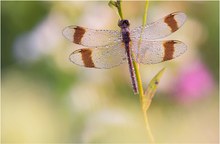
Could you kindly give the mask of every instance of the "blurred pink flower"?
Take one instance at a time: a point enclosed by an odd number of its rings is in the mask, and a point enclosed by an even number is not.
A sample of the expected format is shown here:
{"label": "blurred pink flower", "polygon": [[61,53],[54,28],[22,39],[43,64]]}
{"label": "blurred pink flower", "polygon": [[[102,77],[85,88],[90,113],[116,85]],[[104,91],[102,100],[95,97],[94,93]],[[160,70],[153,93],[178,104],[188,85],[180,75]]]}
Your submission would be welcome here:
{"label": "blurred pink flower", "polygon": [[210,93],[214,86],[214,82],[212,77],[209,71],[205,65],[200,61],[198,61],[191,63],[189,66],[182,70],[180,74],[178,79],[177,79],[175,87],[173,89],[174,94],[172,95],[175,95],[177,100],[183,103],[192,101],[203,97],[208,95]]}

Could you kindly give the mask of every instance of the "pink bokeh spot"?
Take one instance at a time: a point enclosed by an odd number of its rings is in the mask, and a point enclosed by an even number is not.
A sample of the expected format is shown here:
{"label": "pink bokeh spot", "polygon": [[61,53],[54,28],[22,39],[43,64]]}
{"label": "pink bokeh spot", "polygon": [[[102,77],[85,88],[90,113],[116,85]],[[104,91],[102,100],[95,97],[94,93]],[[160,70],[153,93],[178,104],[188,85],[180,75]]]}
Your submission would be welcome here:
{"label": "pink bokeh spot", "polygon": [[174,94],[178,100],[179,100],[182,102],[187,102],[201,98],[208,95],[211,91],[214,85],[214,83],[213,78],[212,78],[210,73],[206,67],[203,63],[199,61],[200,62],[195,62],[190,64],[190,66],[189,66],[180,73],[179,78],[176,83],[176,85],[174,88]]}

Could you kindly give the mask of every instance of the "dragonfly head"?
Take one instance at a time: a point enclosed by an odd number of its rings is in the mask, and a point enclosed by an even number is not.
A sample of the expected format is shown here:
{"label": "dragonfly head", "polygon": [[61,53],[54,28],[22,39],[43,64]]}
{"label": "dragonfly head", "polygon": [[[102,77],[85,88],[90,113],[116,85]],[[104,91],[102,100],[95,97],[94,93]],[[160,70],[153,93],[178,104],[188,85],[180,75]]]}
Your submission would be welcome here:
{"label": "dragonfly head", "polygon": [[119,20],[118,22],[118,26],[121,28],[127,28],[131,25],[130,24],[128,20]]}

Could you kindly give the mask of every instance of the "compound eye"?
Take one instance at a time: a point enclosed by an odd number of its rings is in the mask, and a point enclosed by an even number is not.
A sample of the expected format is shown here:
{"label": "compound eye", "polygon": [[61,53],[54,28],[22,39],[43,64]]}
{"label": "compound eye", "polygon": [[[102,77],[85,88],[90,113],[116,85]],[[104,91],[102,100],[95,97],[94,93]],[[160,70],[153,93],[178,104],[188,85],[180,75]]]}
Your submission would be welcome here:
{"label": "compound eye", "polygon": [[129,26],[130,25],[128,20],[125,20],[124,23]]}

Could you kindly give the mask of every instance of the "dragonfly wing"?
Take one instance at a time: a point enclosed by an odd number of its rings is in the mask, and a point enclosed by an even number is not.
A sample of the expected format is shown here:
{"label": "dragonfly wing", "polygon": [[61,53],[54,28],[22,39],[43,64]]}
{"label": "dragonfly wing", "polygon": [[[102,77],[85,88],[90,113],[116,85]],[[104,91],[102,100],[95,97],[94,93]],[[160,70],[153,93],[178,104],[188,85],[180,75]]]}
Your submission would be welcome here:
{"label": "dragonfly wing", "polygon": [[81,66],[93,68],[107,69],[110,68],[117,66],[125,62],[126,60],[125,48],[124,48],[122,44],[117,44],[113,46],[108,48],[85,48],[74,51],[70,56],[70,61],[71,61],[76,64]]}
{"label": "dragonfly wing", "polygon": [[63,33],[64,37],[65,37],[72,42],[76,44],[82,45],[88,47],[105,47],[109,45],[113,45],[121,40],[121,35],[119,31],[109,30],[98,30],[90,29],[78,26],[72,25],[65,28],[64,27]]}
{"label": "dragonfly wing", "polygon": [[140,37],[142,30],[143,29],[142,38],[143,39],[151,40],[163,38],[169,35],[177,30],[183,25],[187,18],[185,14],[181,12],[174,12],[176,13],[172,13],[163,18],[159,19],[159,20],[148,25],[144,27],[144,30],[142,26],[136,28],[131,31],[131,38],[134,39],[140,39]]}
{"label": "dragonfly wing", "polygon": [[175,40],[159,41],[150,41],[142,40],[138,51],[138,40],[132,43],[132,49],[135,55],[134,59],[139,63],[148,64],[154,64],[169,60],[173,59],[181,55],[187,50],[187,46],[183,43],[180,41]]}

